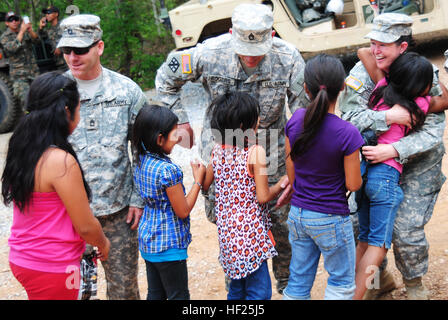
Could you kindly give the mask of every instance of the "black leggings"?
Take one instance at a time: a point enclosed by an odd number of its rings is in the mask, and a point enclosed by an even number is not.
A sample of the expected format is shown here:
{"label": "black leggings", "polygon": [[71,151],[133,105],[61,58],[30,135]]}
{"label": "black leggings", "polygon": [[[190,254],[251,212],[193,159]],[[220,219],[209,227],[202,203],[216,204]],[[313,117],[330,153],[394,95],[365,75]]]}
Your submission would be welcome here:
{"label": "black leggings", "polygon": [[147,300],[189,300],[190,298],[188,287],[188,276],[186,260],[182,260],[174,261],[153,263],[145,260],[148,286],[148,291]]}

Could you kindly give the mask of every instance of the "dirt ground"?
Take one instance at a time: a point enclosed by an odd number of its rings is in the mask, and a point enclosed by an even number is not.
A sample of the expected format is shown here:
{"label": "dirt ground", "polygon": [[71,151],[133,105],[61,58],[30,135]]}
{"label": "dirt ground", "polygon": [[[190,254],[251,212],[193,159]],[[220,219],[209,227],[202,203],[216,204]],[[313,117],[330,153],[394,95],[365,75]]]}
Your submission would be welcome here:
{"label": "dirt ground", "polygon": [[[219,253],[216,227],[205,218],[203,200],[201,195],[191,215],[191,231],[193,239],[188,251],[189,256],[188,261],[189,285],[191,300],[226,300],[226,294],[224,282],[224,275],[217,258]],[[426,227],[426,233],[430,246],[429,271],[423,280],[429,291],[433,300],[448,300],[448,186],[446,182],[440,193],[432,218]],[[0,300],[20,300],[27,299],[26,293],[11,273],[9,268],[7,239],[9,235],[9,228],[11,221],[11,209],[0,206]],[[392,300],[402,300],[407,298],[400,274],[395,265],[392,250],[388,254],[389,264],[389,269],[394,275],[398,288],[381,298],[383,299]],[[312,293],[312,299],[323,299],[326,284],[327,274],[323,267],[323,263],[321,259]],[[441,49],[435,50],[426,50],[425,55],[440,68],[440,80],[448,86],[448,75],[443,69],[444,58]],[[146,298],[147,287],[144,261],[140,257],[139,264],[139,287],[142,299]],[[106,299],[106,290],[104,273],[100,265],[99,272],[98,295],[99,299]],[[185,185],[188,191],[192,184],[191,170],[187,165],[183,165]],[[2,168],[9,134],[1,137],[2,141],[0,147],[1,164]],[[278,300],[283,297],[275,291],[275,281],[271,272],[273,291],[272,299]],[[173,159],[176,163],[183,158],[183,153],[176,149],[173,154]],[[443,163],[443,172],[448,177],[448,160],[445,156]],[[444,138],[445,144],[448,148],[448,131],[446,128]],[[196,133],[199,128],[194,128]]]}

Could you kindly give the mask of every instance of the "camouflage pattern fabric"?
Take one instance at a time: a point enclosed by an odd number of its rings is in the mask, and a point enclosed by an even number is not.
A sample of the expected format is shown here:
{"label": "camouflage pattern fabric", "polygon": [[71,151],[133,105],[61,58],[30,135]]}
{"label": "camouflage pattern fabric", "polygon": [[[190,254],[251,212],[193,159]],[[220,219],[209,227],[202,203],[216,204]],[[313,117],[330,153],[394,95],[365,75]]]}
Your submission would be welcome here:
{"label": "camouflage pattern fabric", "polygon": [[236,7],[232,15],[232,31],[234,50],[238,54],[250,56],[259,56],[264,55],[269,51],[272,46],[272,28],[274,19],[271,9],[265,5],[259,4],[241,4]]}
{"label": "camouflage pattern fabric", "polygon": [[[443,112],[438,114],[428,114],[424,125],[420,131],[411,134],[392,144],[400,156],[395,159],[404,165],[401,180],[401,187],[404,193],[404,199],[399,208],[394,226],[393,241],[396,264],[405,279],[411,279],[423,276],[427,272],[428,258],[428,245],[424,232],[424,227],[431,216],[437,196],[446,178],[441,171],[441,163],[445,150],[442,139],[445,126],[445,116]],[[366,129],[372,129],[378,133],[387,131],[388,127],[385,121],[385,111],[374,111],[367,108],[368,99],[375,86],[361,62],[358,62],[352,70],[346,80],[346,89],[341,95],[339,102],[339,108],[342,114],[342,118],[351,122],[362,132]],[[434,82],[430,94],[434,96],[442,94],[438,83],[438,70],[434,65]]]}
{"label": "camouflage pattern fabric", "polygon": [[[120,211],[127,206],[131,206],[143,208],[144,204],[133,183],[132,175],[131,160],[128,154],[128,141],[130,137],[130,129],[139,110],[147,101],[143,92],[133,81],[126,77],[103,67],[100,86],[92,99],[88,98],[87,93],[80,89],[81,104],[80,115],[81,119],[76,129],[69,138],[85,173],[85,177],[93,193],[91,207],[95,216],[101,216]],[[67,71],[67,75],[72,78],[71,71]]]}
{"label": "camouflage pattern fabric", "polygon": [[[60,22],[58,22],[58,24],[54,26],[50,24],[50,26],[46,29],[39,30],[39,33],[41,37],[45,37],[50,40],[52,52],[54,52],[56,48],[57,50],[57,45],[62,36],[62,30],[60,27]],[[58,55],[54,55],[54,59],[56,68],[60,70],[67,70],[67,66],[63,57],[62,53]]]}
{"label": "camouflage pattern fabric", "polygon": [[[267,152],[269,181],[271,185],[278,181],[281,176],[286,174],[284,142],[285,138],[284,129],[286,122],[285,106],[287,101],[292,113],[298,108],[307,106],[309,101],[303,89],[305,63],[297,49],[286,42],[277,38],[273,39],[272,48],[258,65],[254,73],[250,77],[246,74],[232,45],[232,38],[230,34],[226,34],[208,40],[194,48],[184,51],[171,53],[164,64],[159,69],[156,77],[157,99],[169,107],[180,119],[179,123],[189,122],[188,116],[181,106],[180,95],[182,86],[188,81],[200,81],[211,99],[232,90],[246,91],[258,100],[261,108],[258,138],[264,146]],[[286,223],[289,210],[285,208],[278,210],[272,209],[275,201],[270,203],[272,221],[274,222],[273,234],[277,243],[276,248],[279,254],[274,261],[274,274],[279,282],[286,283],[289,276],[289,263],[291,254],[288,238],[288,229]],[[214,143],[210,128],[209,120],[205,118],[202,130],[200,148],[203,161],[208,164]],[[205,200],[206,213],[209,220],[214,222],[214,192],[210,191]]]}
{"label": "camouflage pattern fabric", "polygon": [[78,15],[73,15],[61,21],[60,27],[62,30],[62,37],[57,45],[57,48],[64,47],[78,47],[82,48],[87,47],[91,45],[96,41],[101,40],[103,32],[100,26],[100,19],[98,16],[87,14],[82,14]]}
{"label": "camouflage pattern fabric", "polygon": [[21,107],[22,107],[22,111],[25,111],[25,104],[30,85],[32,81],[31,79],[27,79],[19,78],[14,80],[13,85],[13,93],[14,97],[18,100]]}
{"label": "camouflage pattern fabric", "polygon": [[445,62],[444,67],[446,72],[448,72],[448,50],[446,50],[444,54],[447,60]]}
{"label": "camouflage pattern fabric", "polygon": [[373,21],[373,27],[371,32],[364,37],[385,43],[391,43],[396,41],[402,36],[408,36],[412,34],[412,30],[411,28],[413,21],[410,17],[404,14],[394,13],[385,13],[376,17]]}
{"label": "camouflage pattern fabric", "polygon": [[32,46],[33,40],[27,32],[25,32],[21,43],[17,39],[17,33],[13,32],[9,27],[0,38],[0,42],[9,61],[9,68],[10,76],[13,81],[14,96],[17,98],[24,109],[26,96],[29,88],[29,84],[33,81],[35,77],[39,75],[39,70],[33,52]]}
{"label": "camouflage pattern fabric", "polygon": [[[107,293],[109,299],[139,299],[137,275],[138,257],[138,249],[137,230],[130,230],[130,224],[125,222],[129,206],[144,208],[144,203],[133,184],[131,163],[128,152],[129,131],[139,110],[146,102],[146,97],[138,85],[128,78],[102,67],[101,83],[97,91],[92,99],[88,98],[87,93],[80,89],[81,108],[80,113],[80,121],[78,126],[69,138],[84,171],[86,179],[92,191],[92,200],[90,206],[94,214],[102,224],[104,232],[111,242],[111,248],[108,261],[103,263],[107,281]],[[69,70],[66,75],[73,78]]]}
{"label": "camouflage pattern fabric", "polygon": [[128,206],[119,212],[109,215],[102,216],[98,218],[105,234],[111,241],[111,245],[108,260],[101,262],[105,272],[107,283],[107,298],[110,300],[140,300],[138,284],[138,259],[139,255],[138,246],[137,230],[131,230],[129,225],[126,221],[128,210]]}

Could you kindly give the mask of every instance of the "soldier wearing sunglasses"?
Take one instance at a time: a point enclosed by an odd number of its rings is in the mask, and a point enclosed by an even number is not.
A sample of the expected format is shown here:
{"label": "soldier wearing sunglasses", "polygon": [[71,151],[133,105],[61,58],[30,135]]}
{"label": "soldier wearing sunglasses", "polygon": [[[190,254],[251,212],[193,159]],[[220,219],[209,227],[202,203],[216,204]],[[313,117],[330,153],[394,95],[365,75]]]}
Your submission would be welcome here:
{"label": "soldier wearing sunglasses", "polygon": [[30,84],[39,73],[38,66],[32,50],[32,43],[38,41],[38,35],[34,32],[30,23],[26,24],[22,22],[19,15],[13,12],[8,12],[5,18],[5,23],[8,28],[0,37],[0,42],[3,47],[5,55],[8,57],[9,61],[10,74],[13,84],[13,93],[23,109],[24,107],[25,98]]}
{"label": "soldier wearing sunglasses", "polygon": [[[131,163],[127,150],[133,122],[140,108],[147,103],[146,97],[138,85],[128,78],[102,66],[100,59],[103,53],[105,44],[102,40],[102,31],[100,27],[100,18],[93,15],[81,14],[66,18],[61,22],[62,36],[57,46],[62,52],[69,69],[66,74],[77,81],[80,94],[80,123],[71,136],[70,141],[86,174],[86,179],[92,191],[91,209],[100,222],[104,232],[113,244],[107,261],[102,262],[107,280],[107,297],[112,300],[123,300],[140,299],[137,277],[138,265],[138,251],[137,228],[144,204],[133,183]],[[89,254],[92,249],[88,248],[85,254]]]}
{"label": "soldier wearing sunglasses", "polygon": [[62,54],[59,48],[56,47],[59,41],[62,36],[62,31],[60,28],[60,24],[59,15],[60,13],[58,8],[54,6],[50,6],[42,10],[42,12],[45,16],[40,20],[39,25],[39,34],[40,36],[49,40],[54,57],[55,68],[58,70],[65,71],[67,70],[67,65],[66,65]]}

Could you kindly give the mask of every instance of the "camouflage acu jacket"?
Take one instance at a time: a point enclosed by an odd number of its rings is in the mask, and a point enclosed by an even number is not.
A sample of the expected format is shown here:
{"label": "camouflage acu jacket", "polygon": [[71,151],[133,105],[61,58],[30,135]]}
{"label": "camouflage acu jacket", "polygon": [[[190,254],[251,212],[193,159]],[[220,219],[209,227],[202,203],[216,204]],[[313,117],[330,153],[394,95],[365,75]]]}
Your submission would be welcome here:
{"label": "camouflage acu jacket", "polygon": [[32,42],[38,41],[31,38],[29,34],[26,31],[21,42],[17,41],[17,33],[13,32],[9,27],[0,38],[0,42],[9,61],[11,78],[24,78],[33,80],[39,73],[39,71],[33,51],[32,46]]}
{"label": "camouflage acu jacket", "polygon": [[[156,78],[156,87],[158,94],[158,99],[170,107],[179,117],[180,123],[188,122],[188,116],[182,108],[180,101],[180,89],[188,81],[200,81],[211,99],[232,90],[236,90],[248,92],[259,101],[261,110],[260,115],[259,140],[267,142],[266,149],[269,163],[280,166],[284,166],[284,129],[286,122],[285,104],[287,100],[291,113],[300,107],[306,107],[309,102],[303,88],[304,61],[298,50],[290,44],[277,38],[273,39],[273,47],[258,65],[254,73],[249,76],[245,73],[237,55],[232,47],[230,34],[226,34],[208,40],[192,49],[171,53],[164,64],[159,68]],[[211,134],[203,134],[201,143],[203,160],[208,162],[213,145]],[[210,123],[205,119],[204,128],[210,128]]]}
{"label": "camouflage acu jacket", "polygon": [[[85,174],[86,179],[93,193],[91,207],[96,217],[114,213],[129,205],[142,208],[144,204],[133,184],[131,161],[128,151],[128,142],[132,125],[139,110],[147,101],[144,94],[138,85],[128,78],[102,67],[102,80],[100,86],[92,99],[88,98],[85,92],[80,89],[81,104],[79,125],[72,134],[69,139],[74,148]],[[72,78],[71,72],[67,71],[67,75]]]}
{"label": "camouflage acu jacket", "polygon": [[[396,142],[392,144],[397,151],[400,157],[395,159],[404,165],[403,172],[401,179],[402,183],[412,183],[414,179],[427,180],[429,191],[434,190],[439,190],[445,180],[444,176],[441,172],[438,177],[426,177],[425,173],[441,161],[445,151],[444,145],[442,140],[445,126],[445,113],[436,114],[431,113],[427,115],[424,126],[417,132],[412,133]],[[386,131],[390,128],[386,123],[385,118],[385,111],[373,111],[367,107],[369,98],[375,86],[374,82],[371,80],[362,62],[358,62],[350,72],[346,80],[346,89],[341,95],[339,101],[339,108],[342,114],[342,118],[349,121],[355,125],[361,132],[366,129],[372,129],[378,133]],[[438,68],[434,66],[434,78],[433,87],[430,93],[433,96],[441,94],[441,90],[438,84]]]}

